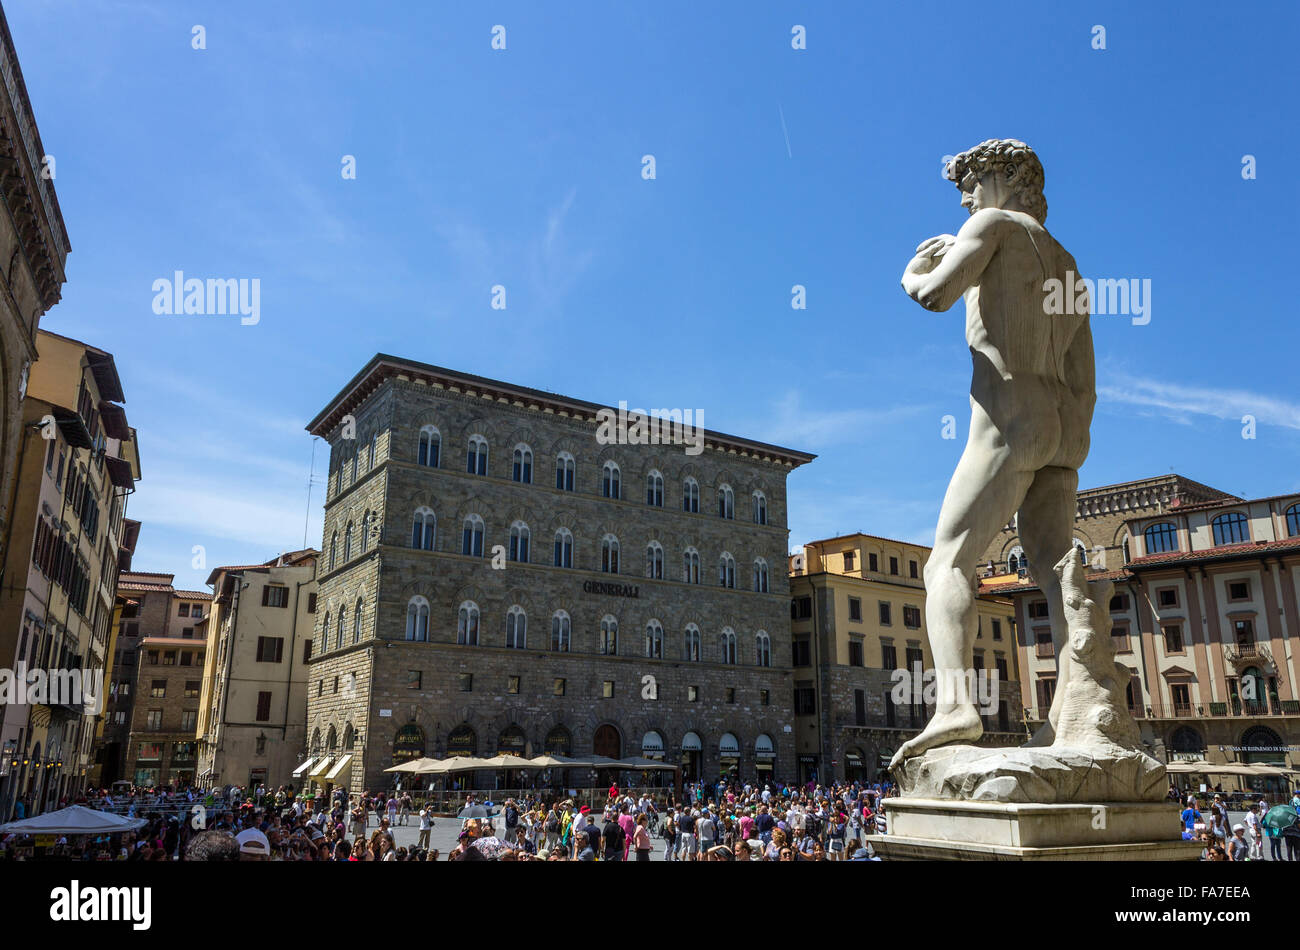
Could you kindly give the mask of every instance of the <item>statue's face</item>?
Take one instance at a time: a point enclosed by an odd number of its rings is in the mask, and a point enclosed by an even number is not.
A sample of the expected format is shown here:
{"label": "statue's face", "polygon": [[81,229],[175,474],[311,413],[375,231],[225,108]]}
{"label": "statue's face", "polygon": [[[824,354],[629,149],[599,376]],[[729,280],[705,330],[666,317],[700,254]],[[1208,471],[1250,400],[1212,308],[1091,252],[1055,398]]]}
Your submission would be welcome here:
{"label": "statue's face", "polygon": [[982,176],[978,177],[971,170],[965,173],[960,185],[962,193],[961,205],[971,214],[985,208],[1007,208],[1011,202],[1019,202],[1011,185],[1015,172],[1014,166],[1000,165],[986,171]]}

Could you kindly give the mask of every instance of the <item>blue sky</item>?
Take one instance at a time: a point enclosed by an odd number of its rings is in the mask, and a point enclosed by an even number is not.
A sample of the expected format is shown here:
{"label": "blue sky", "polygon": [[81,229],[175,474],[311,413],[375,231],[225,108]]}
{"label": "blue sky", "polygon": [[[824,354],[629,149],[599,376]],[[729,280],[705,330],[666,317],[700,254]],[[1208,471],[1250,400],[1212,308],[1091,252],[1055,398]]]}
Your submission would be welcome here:
{"label": "blue sky", "polygon": [[[259,561],[302,544],[313,443],[302,427],[376,351],[388,352],[595,401],[704,409],[707,426],[820,454],[789,478],[791,544],[858,530],[927,543],[966,432],[969,363],[960,304],[943,315],[923,311],[899,289],[901,271],[921,239],[961,227],[958,191],[940,177],[942,158],[993,136],[1025,139],[1046,165],[1047,224],[1089,277],[1151,279],[1151,323],[1094,317],[1100,397],[1083,487],[1174,472],[1256,497],[1300,488],[1296,318],[1276,290],[1297,256],[1294,172],[1297,8],[1291,3],[1051,4],[124,2],[9,2],[5,5],[73,246],[64,297],[42,326],[113,351],[141,443],[144,475],[128,513],[144,522],[135,567],[176,573],[178,586],[200,588],[208,570],[191,569],[192,546],[205,546],[208,566]],[[188,276],[260,279],[260,323],[244,327],[237,316],[156,316],[151,283],[179,269]],[[320,545],[322,493],[311,503],[308,544]],[[958,417],[958,440],[941,439],[943,415]],[[492,285],[506,286],[507,310],[490,309]],[[807,287],[807,310],[791,310],[792,285]],[[641,179],[642,155],[656,156],[657,180]],[[793,25],[806,27],[807,50],[791,49]],[[1242,157],[1255,155],[1258,178],[1242,180]],[[1258,418],[1256,439],[1241,438],[1245,413]],[[206,28],[206,50],[191,49],[193,25]],[[356,156],[356,180],[341,177],[343,155]],[[506,27],[506,50],[490,48],[495,24]],[[1091,48],[1096,24],[1106,27],[1106,50]]]}

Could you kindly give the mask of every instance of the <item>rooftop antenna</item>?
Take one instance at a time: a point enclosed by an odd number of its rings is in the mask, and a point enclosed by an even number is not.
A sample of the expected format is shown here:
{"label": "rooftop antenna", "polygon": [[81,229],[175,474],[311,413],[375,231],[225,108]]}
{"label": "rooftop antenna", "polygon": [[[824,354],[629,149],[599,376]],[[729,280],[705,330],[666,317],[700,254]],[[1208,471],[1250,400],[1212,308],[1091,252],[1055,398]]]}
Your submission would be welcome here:
{"label": "rooftop antenna", "polygon": [[319,441],[319,436],[313,438],[311,467],[308,480],[307,503],[304,524],[303,549],[307,549],[307,540],[311,507],[311,502],[312,490],[315,484],[314,467],[314,462],[316,445]]}

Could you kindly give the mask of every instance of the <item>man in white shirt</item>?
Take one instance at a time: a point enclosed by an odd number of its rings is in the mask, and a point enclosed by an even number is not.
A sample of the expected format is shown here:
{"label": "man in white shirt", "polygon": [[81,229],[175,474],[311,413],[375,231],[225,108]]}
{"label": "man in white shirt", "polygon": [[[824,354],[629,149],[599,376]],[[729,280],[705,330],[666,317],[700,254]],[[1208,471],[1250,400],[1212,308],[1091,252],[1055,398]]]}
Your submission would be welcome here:
{"label": "man in white shirt", "polygon": [[1252,804],[1245,816],[1244,821],[1247,831],[1247,836],[1249,843],[1249,857],[1254,860],[1263,860],[1263,832],[1257,805]]}

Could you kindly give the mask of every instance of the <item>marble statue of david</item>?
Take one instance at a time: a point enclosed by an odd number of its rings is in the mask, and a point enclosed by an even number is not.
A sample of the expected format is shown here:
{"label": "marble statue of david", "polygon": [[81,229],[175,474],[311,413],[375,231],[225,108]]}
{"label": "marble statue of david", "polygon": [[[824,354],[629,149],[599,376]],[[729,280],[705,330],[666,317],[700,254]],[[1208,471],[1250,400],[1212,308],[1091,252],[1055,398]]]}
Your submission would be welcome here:
{"label": "marble statue of david", "polygon": [[972,668],[977,622],[974,582],[977,559],[1014,515],[1033,579],[1046,595],[1058,662],[1058,688],[1049,719],[1030,745],[1051,745],[1069,666],[1060,662],[1068,635],[1059,576],[1051,569],[1072,546],[1078,472],[1088,453],[1090,424],[1096,399],[1093,345],[1088,313],[1049,313],[1047,282],[1054,278],[1071,287],[1067,272],[1078,273],[1073,258],[1045,228],[1044,171],[1035,153],[1023,141],[989,140],[953,158],[944,175],[956,183],[970,216],[955,237],[946,233],[923,241],[904,271],[901,286],[928,311],[945,312],[964,296],[966,305],[965,335],[973,363],[970,435],[944,497],[932,552],[925,567],[926,619],[938,686],[936,714],[920,734],[900,747],[890,766],[944,744],[978,739],[983,727],[973,694],[960,686]]}

